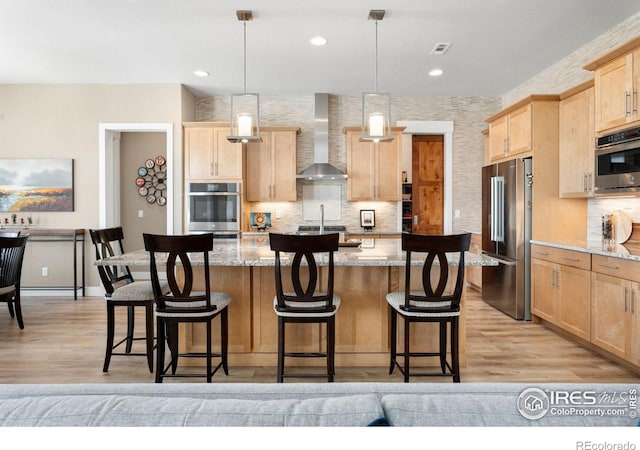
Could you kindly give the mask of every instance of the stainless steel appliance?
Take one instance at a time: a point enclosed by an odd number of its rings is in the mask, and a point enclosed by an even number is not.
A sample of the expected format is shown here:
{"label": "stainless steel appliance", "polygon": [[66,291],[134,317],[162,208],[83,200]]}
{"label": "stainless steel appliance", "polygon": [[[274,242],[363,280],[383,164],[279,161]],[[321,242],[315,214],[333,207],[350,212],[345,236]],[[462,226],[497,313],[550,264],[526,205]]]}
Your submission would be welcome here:
{"label": "stainless steel appliance", "polygon": [[482,297],[484,301],[517,320],[531,320],[530,303],[530,256],[532,189],[533,179],[532,158],[511,160],[483,168],[482,203],[482,252],[499,260],[499,266],[483,266],[482,271]]}
{"label": "stainless steel appliance", "polygon": [[631,192],[640,192],[640,126],[602,136],[597,139],[595,157],[595,195],[627,194]]}
{"label": "stainless steel appliance", "polygon": [[240,230],[240,214],[241,200],[240,183],[216,183],[188,182],[186,207],[187,229],[188,233],[213,232],[215,237],[238,237]]}

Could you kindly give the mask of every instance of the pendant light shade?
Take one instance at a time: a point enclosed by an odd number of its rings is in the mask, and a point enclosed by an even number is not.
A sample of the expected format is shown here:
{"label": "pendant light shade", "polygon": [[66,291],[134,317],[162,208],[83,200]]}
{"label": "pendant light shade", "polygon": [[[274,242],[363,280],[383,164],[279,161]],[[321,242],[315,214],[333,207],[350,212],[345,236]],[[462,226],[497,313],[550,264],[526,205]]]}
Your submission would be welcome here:
{"label": "pendant light shade", "polygon": [[393,140],[394,136],[391,133],[390,105],[391,103],[389,93],[379,93],[377,80],[378,76],[378,21],[383,19],[386,10],[371,10],[367,19],[375,21],[375,92],[371,93],[363,93],[362,102],[362,128],[360,141],[372,141],[376,142]]}
{"label": "pendant light shade", "polygon": [[246,22],[253,20],[252,11],[242,10],[236,11],[237,19],[243,22],[243,51],[244,85],[243,94],[231,94],[230,105],[231,114],[230,117],[230,135],[227,137],[228,141],[236,143],[240,142],[245,143],[252,141],[263,141],[260,135],[259,114],[259,93],[246,93]]}

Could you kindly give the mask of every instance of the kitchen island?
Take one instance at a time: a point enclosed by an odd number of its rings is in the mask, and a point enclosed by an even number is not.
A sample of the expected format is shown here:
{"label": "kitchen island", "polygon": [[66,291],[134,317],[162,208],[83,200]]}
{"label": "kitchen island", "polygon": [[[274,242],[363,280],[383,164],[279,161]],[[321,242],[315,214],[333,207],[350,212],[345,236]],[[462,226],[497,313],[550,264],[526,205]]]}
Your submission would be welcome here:
{"label": "kitchen island", "polygon": [[[372,247],[341,247],[335,256],[335,292],[341,296],[342,303],[336,317],[336,366],[389,366],[387,292],[404,289],[404,271],[405,261],[400,239],[375,239]],[[256,236],[249,236],[238,239],[215,239],[210,258],[212,290],[228,292],[233,299],[229,308],[229,366],[275,366],[277,350],[277,318],[273,310],[273,299],[275,294],[274,255],[269,246],[267,233]],[[287,347],[294,351],[322,351],[324,328],[319,325],[294,324],[287,328]],[[198,324],[183,324],[180,330],[180,351],[203,351],[206,331]],[[99,261],[95,264],[116,265],[127,265],[131,268],[149,266],[149,257],[146,251],[139,250]],[[431,342],[437,345],[437,325],[423,323],[416,333],[412,331],[412,348],[434,351],[434,346],[425,346],[422,342]],[[465,317],[465,295],[463,294],[459,334],[461,365],[465,363],[466,336]],[[497,265],[496,261],[488,257],[467,252],[465,258],[465,266]],[[307,359],[298,364],[315,365],[325,364],[322,359]],[[423,260],[414,256],[412,263],[417,271],[421,270]],[[198,360],[190,359],[187,363],[198,364]],[[197,265],[203,262],[196,259],[191,262]],[[202,284],[204,277],[200,277],[196,282]]]}

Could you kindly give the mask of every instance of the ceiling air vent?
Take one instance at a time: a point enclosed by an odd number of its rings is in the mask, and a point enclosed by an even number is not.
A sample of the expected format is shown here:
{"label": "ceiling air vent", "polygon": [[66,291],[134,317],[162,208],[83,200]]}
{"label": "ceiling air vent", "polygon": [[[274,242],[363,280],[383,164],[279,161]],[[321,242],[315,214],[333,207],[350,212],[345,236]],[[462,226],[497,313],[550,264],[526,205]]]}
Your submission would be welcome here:
{"label": "ceiling air vent", "polygon": [[432,55],[444,55],[451,45],[451,43],[437,43],[433,48],[430,53]]}

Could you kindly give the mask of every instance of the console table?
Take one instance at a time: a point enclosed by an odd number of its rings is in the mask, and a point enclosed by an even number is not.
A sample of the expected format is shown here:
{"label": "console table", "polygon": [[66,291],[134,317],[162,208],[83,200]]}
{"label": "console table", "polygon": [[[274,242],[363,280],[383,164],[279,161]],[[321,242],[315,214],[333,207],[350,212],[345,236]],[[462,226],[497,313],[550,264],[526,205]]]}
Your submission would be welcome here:
{"label": "console table", "polygon": [[[84,244],[85,238],[85,229],[62,229],[54,228],[50,229],[32,228],[14,228],[6,228],[3,230],[12,231],[20,231],[21,235],[29,235],[27,245],[32,242],[68,242],[72,243],[73,259],[73,286],[21,286],[25,289],[73,289],[74,295],[74,300],[77,300],[78,294],[78,290],[82,290],[82,296],[85,296],[85,248]],[[78,283],[78,253],[77,248],[80,244],[81,252],[81,284]]]}

